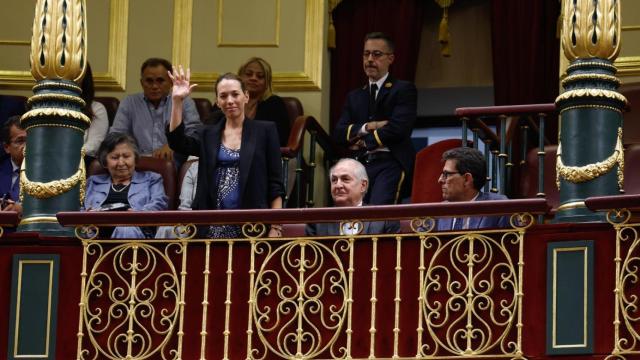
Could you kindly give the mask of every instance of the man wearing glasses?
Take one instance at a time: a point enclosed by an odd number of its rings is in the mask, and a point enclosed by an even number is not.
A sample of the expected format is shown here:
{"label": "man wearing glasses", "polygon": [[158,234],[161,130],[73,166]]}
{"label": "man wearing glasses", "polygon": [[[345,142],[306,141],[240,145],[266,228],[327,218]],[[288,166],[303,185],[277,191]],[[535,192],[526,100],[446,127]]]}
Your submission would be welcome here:
{"label": "man wearing glasses", "polygon": [[337,141],[355,152],[355,156],[364,164],[370,181],[369,188],[365,202],[375,205],[396,203],[410,193],[415,154],[410,138],[416,116],[417,96],[415,85],[409,82],[396,79],[389,74],[389,68],[394,60],[394,43],[385,33],[373,32],[365,36],[363,54],[363,68],[368,80],[367,84],[349,93],[334,134]]}
{"label": "man wearing glasses", "polygon": [[[140,82],[144,92],[135,94],[125,97],[119,107],[109,132],[124,133],[133,136],[137,141],[141,155],[174,160],[179,166],[187,157],[179,155],[174,159],[173,151],[169,148],[165,133],[166,128],[169,123],[171,111],[171,102],[170,95],[172,87],[172,83],[168,76],[168,71],[172,69],[171,63],[167,60],[159,58],[149,58],[141,65],[141,77]],[[185,125],[185,131],[188,136],[193,136],[200,123],[199,115],[194,102],[191,98],[185,98],[182,117]]]}
{"label": "man wearing glasses", "polygon": [[[486,162],[481,152],[475,149],[466,147],[461,147],[446,151],[442,157],[444,164],[442,172],[438,180],[442,190],[442,196],[444,200],[449,202],[495,200],[507,200],[506,196],[493,193],[485,193],[480,191],[486,182]],[[437,220],[437,231],[477,229],[486,228],[502,228],[510,226],[507,216],[481,216],[475,217],[441,218]]]}
{"label": "man wearing glasses", "polygon": [[22,206],[19,200],[20,182],[19,178],[20,170],[24,156],[24,149],[27,137],[26,131],[21,127],[20,120],[20,116],[12,116],[6,121],[1,130],[1,134],[4,148],[9,157],[0,163],[0,196],[2,196],[0,200],[0,209],[3,211],[17,211],[20,216],[22,213]]}

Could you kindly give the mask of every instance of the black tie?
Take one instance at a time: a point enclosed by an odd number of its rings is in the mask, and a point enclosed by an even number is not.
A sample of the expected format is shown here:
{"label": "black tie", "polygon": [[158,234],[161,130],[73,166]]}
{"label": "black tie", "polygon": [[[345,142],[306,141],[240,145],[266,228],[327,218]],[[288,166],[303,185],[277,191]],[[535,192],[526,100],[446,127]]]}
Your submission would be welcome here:
{"label": "black tie", "polygon": [[370,84],[370,88],[369,107],[369,115],[371,119],[375,114],[376,110],[376,94],[378,87],[376,83],[372,83],[374,84]]}

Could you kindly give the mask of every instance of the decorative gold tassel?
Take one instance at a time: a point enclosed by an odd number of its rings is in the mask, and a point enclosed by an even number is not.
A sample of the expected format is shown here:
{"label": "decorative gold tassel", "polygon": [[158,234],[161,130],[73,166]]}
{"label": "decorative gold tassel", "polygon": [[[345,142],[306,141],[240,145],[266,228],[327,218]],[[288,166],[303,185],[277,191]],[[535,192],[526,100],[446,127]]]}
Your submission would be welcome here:
{"label": "decorative gold tassel", "polygon": [[451,57],[450,36],[448,20],[448,8],[452,5],[454,0],[434,0],[443,10],[443,15],[441,21],[439,25],[439,32],[438,39],[440,43],[441,47],[441,55],[445,57]]}
{"label": "decorative gold tassel", "polygon": [[329,0],[328,7],[329,5],[329,23],[327,35],[327,47],[330,49],[335,49],[336,45],[336,32],[335,27],[333,22],[332,13],[342,0]]}
{"label": "decorative gold tassel", "polygon": [[441,55],[447,57],[451,57],[450,42],[450,36],[448,20],[448,9],[446,6],[443,10],[443,16],[440,23],[439,28],[439,34],[438,38],[441,45]]}
{"label": "decorative gold tassel", "polygon": [[329,49],[335,49],[336,45],[336,33],[334,25],[332,19],[330,19],[327,36],[327,45]]}

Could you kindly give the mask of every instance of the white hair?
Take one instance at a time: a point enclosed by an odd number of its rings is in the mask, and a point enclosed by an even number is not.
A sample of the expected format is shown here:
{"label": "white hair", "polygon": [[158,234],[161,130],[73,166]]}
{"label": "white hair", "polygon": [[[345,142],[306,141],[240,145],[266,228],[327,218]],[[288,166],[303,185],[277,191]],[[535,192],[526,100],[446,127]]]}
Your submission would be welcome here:
{"label": "white hair", "polygon": [[346,163],[353,172],[353,174],[358,181],[363,181],[364,179],[367,183],[367,189],[365,189],[365,193],[368,189],[369,179],[365,168],[363,164],[357,160],[350,158],[340,158],[330,169],[329,176],[330,180],[333,174],[334,168],[341,164]]}

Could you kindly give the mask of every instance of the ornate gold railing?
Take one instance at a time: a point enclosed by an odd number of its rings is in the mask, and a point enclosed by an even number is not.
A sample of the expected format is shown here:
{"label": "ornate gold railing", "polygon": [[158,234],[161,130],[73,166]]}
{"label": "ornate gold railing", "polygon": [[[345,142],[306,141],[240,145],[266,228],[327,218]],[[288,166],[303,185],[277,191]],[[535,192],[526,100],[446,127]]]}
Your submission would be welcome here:
{"label": "ornate gold railing", "polygon": [[614,347],[608,359],[626,359],[626,355],[640,355],[640,290],[637,285],[640,278],[640,237],[638,233],[640,226],[637,215],[638,210],[640,210],[640,195],[621,195],[617,196],[590,197],[584,202],[590,210],[607,210],[607,221],[612,225],[616,232],[615,255],[615,286],[614,293],[615,297],[614,328]]}
{"label": "ornate gold railing", "polygon": [[[81,275],[82,286],[78,330],[77,359],[219,358],[228,359],[309,359],[314,358],[367,359],[497,357],[522,358],[523,245],[527,229],[534,221],[533,215],[545,212],[548,206],[542,198],[523,201],[497,201],[462,204],[435,204],[388,206],[362,208],[247,211],[136,213],[59,213],[59,221],[74,226],[84,248]],[[127,225],[180,223],[189,224],[176,230],[176,234],[193,234],[197,224],[208,224],[215,218],[217,223],[242,224],[243,239],[208,239],[185,235],[176,239],[148,240],[131,239],[101,240],[97,235],[100,225],[111,224]],[[364,234],[312,237],[265,238],[268,223],[332,222],[359,223],[359,229],[367,229],[369,220],[407,218],[400,233],[373,235]],[[435,215],[449,216],[464,213],[480,214],[509,213],[511,227],[469,232],[440,232],[435,229]],[[299,225],[286,225],[287,231],[301,232]]]}

